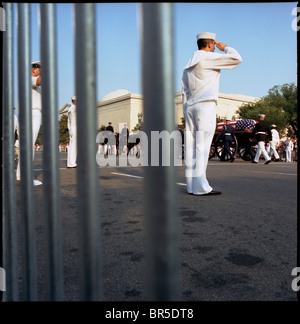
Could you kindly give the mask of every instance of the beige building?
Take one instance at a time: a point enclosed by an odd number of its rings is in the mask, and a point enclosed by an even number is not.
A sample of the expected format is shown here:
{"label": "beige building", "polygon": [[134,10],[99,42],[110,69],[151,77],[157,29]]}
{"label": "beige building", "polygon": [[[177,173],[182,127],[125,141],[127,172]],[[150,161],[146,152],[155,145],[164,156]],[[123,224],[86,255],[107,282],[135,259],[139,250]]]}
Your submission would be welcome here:
{"label": "beige building", "polygon": [[[99,127],[103,125],[107,126],[108,122],[112,122],[116,133],[119,129],[119,123],[121,123],[121,129],[125,122],[130,131],[139,123],[142,118],[141,114],[143,113],[143,95],[131,93],[126,90],[116,90],[106,95],[97,103],[98,115],[98,123]],[[232,94],[224,94],[220,93],[217,106],[217,116],[224,118],[228,117],[231,118],[238,118],[237,111],[242,104],[245,104],[259,100],[261,98]],[[177,92],[175,96],[175,124],[181,124],[181,117],[183,117],[181,92]]]}
{"label": "beige building", "polygon": [[71,106],[71,104],[66,103],[59,111],[60,118],[64,115],[68,115],[68,111]]}
{"label": "beige building", "polygon": [[[143,95],[131,93],[127,90],[120,89],[111,92],[106,95],[100,100],[97,103],[98,129],[103,125],[107,126],[108,122],[112,122],[115,132],[119,132],[125,123],[130,131],[139,123],[143,120]],[[226,117],[234,119],[238,117],[237,112],[238,108],[243,104],[254,102],[260,99],[260,98],[253,97],[235,94],[226,94],[220,93],[217,106],[217,116],[225,119]],[[175,124],[181,124],[181,117],[183,117],[181,92],[177,92],[175,96]],[[70,104],[65,104],[61,109],[59,113],[62,115],[68,111]]]}

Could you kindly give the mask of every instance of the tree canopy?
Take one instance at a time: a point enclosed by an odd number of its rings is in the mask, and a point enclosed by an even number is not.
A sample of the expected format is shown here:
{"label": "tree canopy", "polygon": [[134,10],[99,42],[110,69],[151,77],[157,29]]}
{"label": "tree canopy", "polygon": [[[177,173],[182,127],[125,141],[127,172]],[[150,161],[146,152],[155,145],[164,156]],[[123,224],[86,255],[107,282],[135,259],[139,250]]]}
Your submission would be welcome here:
{"label": "tree canopy", "polygon": [[59,121],[59,140],[60,144],[67,144],[69,143],[69,139],[68,122],[68,116],[66,115],[62,115]]}
{"label": "tree canopy", "polygon": [[277,85],[272,88],[268,91],[268,95],[265,96],[255,103],[244,104],[239,108],[238,113],[241,118],[246,119],[252,119],[257,120],[259,114],[266,114],[265,121],[270,125],[275,124],[277,129],[281,136],[287,131],[287,135],[293,138],[297,137],[297,86],[293,83],[288,83],[290,84]]}

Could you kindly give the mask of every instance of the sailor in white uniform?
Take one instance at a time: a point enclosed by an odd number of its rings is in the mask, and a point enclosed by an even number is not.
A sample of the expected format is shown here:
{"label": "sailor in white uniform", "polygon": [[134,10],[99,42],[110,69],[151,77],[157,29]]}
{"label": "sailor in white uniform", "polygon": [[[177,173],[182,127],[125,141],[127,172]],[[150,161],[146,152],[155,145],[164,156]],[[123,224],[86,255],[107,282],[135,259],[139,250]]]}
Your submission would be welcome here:
{"label": "sailor in white uniform", "polygon": [[69,109],[68,112],[68,119],[69,139],[69,145],[67,159],[67,168],[76,168],[77,166],[77,121],[76,102],[76,98],[75,96],[71,98],[72,104]]}
{"label": "sailor in white uniform", "polygon": [[278,131],[276,129],[276,125],[272,124],[274,125],[271,125],[271,129],[272,139],[270,142],[270,156],[271,158],[273,152],[275,158],[275,162],[278,162],[280,160],[279,155],[276,149],[278,146],[280,142],[279,135]]}
{"label": "sailor in white uniform", "polygon": [[293,142],[292,142],[290,137],[288,137],[286,143],[285,141],[286,148],[285,146],[286,158],[286,162],[292,162],[291,159],[292,152],[294,147]]}
{"label": "sailor in white uniform", "polygon": [[[35,151],[34,149],[36,140],[41,126],[42,120],[42,104],[40,87],[41,85],[41,62],[33,62],[32,65],[32,132],[33,154],[33,160]],[[20,159],[17,167],[16,178],[17,180],[21,180],[20,171]],[[38,186],[42,184],[42,182],[38,180],[33,180],[34,186]]]}
{"label": "sailor in white uniform", "polygon": [[[187,192],[196,195],[220,194],[220,191],[216,191],[210,186],[206,177],[206,171],[211,143],[214,135],[216,124],[216,107],[219,91],[220,69],[233,69],[239,65],[242,61],[240,54],[234,49],[222,43],[215,40],[216,34],[204,32],[197,35],[197,42],[199,50],[195,51],[192,57],[184,69],[183,73],[182,82],[183,87],[182,91],[183,111],[186,122],[186,143],[185,147],[186,151],[185,161],[186,165],[186,174]],[[214,53],[215,45],[225,53]]]}

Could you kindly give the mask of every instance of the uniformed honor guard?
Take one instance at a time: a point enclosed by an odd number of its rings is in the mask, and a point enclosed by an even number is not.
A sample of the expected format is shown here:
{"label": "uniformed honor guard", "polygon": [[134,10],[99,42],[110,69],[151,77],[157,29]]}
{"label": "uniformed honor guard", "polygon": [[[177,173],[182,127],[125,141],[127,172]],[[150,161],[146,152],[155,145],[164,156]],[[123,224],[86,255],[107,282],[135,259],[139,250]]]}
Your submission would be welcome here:
{"label": "uniformed honor guard", "polygon": [[67,159],[67,168],[76,168],[77,166],[77,122],[76,101],[76,96],[75,96],[71,98],[72,104],[69,109],[68,112],[68,119],[69,139],[69,145]]}
{"label": "uniformed honor guard", "polygon": [[[41,125],[42,119],[42,105],[40,89],[41,83],[41,64],[38,60],[38,62],[32,62],[32,132],[33,154],[33,158],[34,160],[35,146],[35,142],[36,142]],[[21,181],[20,168],[20,160],[19,158],[16,174],[16,179]],[[42,185],[42,182],[38,180],[33,180],[34,186]]]}
{"label": "uniformed honor guard", "polygon": [[271,159],[267,153],[266,149],[265,148],[265,144],[268,139],[272,139],[272,136],[270,128],[266,122],[265,121],[265,115],[260,113],[259,118],[259,122],[256,124],[252,133],[256,138],[258,143],[257,148],[256,155],[252,163],[258,163],[261,154],[263,154],[263,156],[265,160],[265,164],[269,164],[271,161]]}
{"label": "uniformed honor guard", "polygon": [[286,142],[285,143],[286,160],[286,162],[292,162],[291,157],[292,152],[294,147],[293,142],[292,142],[290,137],[288,137]]}
{"label": "uniformed honor guard", "polygon": [[272,140],[270,142],[270,157],[272,157],[272,153],[273,153],[275,158],[275,162],[279,162],[280,160],[279,155],[276,149],[279,145],[280,140],[279,138],[279,134],[277,130],[276,131],[276,126],[274,123],[272,126],[271,124],[271,128]]}
{"label": "uniformed honor guard", "polygon": [[[220,71],[223,69],[233,69],[239,65],[242,61],[240,54],[234,49],[221,42],[215,40],[217,34],[205,32],[197,35],[197,43],[198,49],[191,58],[184,69],[182,79],[182,83],[183,87],[182,92],[183,112],[186,123],[185,156],[187,192],[196,195],[206,195],[221,194],[210,186],[206,177],[206,172],[211,144],[215,132],[216,122],[216,108],[219,92],[219,85]],[[214,53],[216,47],[224,53]]]}
{"label": "uniformed honor guard", "polygon": [[230,125],[230,119],[226,119],[225,123],[226,123],[223,127],[221,134],[221,137],[223,141],[224,149],[221,156],[221,161],[225,161],[225,156],[228,155],[229,155],[230,159],[230,163],[234,161],[234,157],[230,149],[230,145],[233,141],[234,143],[234,130],[233,126]]}

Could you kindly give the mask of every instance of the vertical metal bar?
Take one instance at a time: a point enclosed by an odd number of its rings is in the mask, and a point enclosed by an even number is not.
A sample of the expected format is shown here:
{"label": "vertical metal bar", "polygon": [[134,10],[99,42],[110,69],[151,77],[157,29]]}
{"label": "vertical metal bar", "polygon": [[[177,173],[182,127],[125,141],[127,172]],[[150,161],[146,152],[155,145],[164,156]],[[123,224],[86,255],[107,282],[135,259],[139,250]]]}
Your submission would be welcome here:
{"label": "vertical metal bar", "polygon": [[81,295],[81,299],[85,301],[95,301],[100,299],[101,293],[100,254],[100,244],[101,240],[100,235],[99,190],[98,186],[99,180],[99,176],[95,157],[97,151],[95,138],[97,134],[96,113],[96,71],[95,38],[95,5],[91,3],[78,4],[74,4],[75,12],[75,53],[76,87],[77,109],[77,129],[78,147],[77,164],[79,207],[80,275]]}
{"label": "vertical metal bar", "polygon": [[30,301],[36,300],[37,294],[36,271],[36,246],[35,219],[33,185],[33,154],[32,131],[32,112],[31,67],[31,45],[30,38],[31,34],[30,21],[31,15],[30,8],[30,4],[22,3],[18,3],[18,91],[19,111],[20,133],[21,191],[22,215],[22,228],[23,240],[22,244],[23,250],[22,254],[23,260],[23,278],[24,290],[23,288],[24,299]]}
{"label": "vertical metal bar", "polygon": [[56,35],[56,4],[40,4],[40,21],[41,25],[40,34],[40,44],[42,72],[41,76],[42,80],[42,114],[44,122],[43,125],[43,159],[44,181],[45,224],[46,230],[46,248],[47,258],[46,262],[47,284],[47,289],[48,299],[51,301],[63,300],[63,273],[61,223],[61,212],[60,189],[58,138],[57,87],[57,58]]}
{"label": "vertical metal bar", "polygon": [[19,288],[18,283],[18,243],[16,208],[16,191],[15,187],[16,175],[15,177],[14,144],[15,139],[14,130],[14,100],[13,67],[14,48],[13,43],[14,38],[13,35],[13,4],[9,3],[5,3],[4,8],[6,16],[6,30],[3,34],[3,120],[4,139],[3,144],[3,189],[3,202],[4,208],[2,212],[4,217],[3,218],[4,268],[6,271],[7,286],[6,297],[6,301],[18,301]]}
{"label": "vertical metal bar", "polygon": [[[145,168],[145,205],[147,245],[147,258],[149,262],[149,298],[153,300],[168,301],[179,299],[179,279],[178,252],[177,201],[176,172],[171,154],[171,165],[167,167],[159,166],[150,166]],[[150,139],[152,130],[161,131],[166,130],[171,133],[175,129],[174,106],[174,65],[173,42],[173,9],[172,4],[156,3],[144,3],[142,7],[142,67],[145,131]],[[147,157],[151,156],[150,150]]]}

